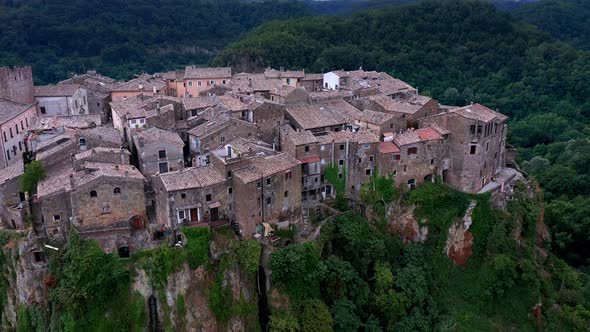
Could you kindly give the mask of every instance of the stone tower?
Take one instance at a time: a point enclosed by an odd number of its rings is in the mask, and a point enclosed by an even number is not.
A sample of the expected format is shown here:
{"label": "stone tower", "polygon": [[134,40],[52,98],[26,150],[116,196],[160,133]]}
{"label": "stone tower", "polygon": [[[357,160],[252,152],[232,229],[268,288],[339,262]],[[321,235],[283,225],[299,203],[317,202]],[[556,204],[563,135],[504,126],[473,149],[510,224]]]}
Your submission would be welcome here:
{"label": "stone tower", "polygon": [[15,102],[25,104],[31,104],[35,102],[34,93],[32,70],[30,66],[25,67],[16,67],[12,68],[4,67],[0,68],[0,98],[6,99]]}

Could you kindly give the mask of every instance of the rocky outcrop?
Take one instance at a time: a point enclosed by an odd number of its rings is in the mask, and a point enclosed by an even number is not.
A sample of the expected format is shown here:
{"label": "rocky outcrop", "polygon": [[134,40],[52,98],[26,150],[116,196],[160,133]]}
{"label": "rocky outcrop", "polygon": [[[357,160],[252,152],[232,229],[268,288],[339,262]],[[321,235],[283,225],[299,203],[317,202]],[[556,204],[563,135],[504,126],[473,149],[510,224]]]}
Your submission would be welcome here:
{"label": "rocky outcrop", "polygon": [[[47,274],[47,266],[45,260],[35,261],[34,252],[43,252],[40,248],[40,244],[31,232],[19,234],[24,236],[11,239],[2,249],[6,259],[4,266],[2,266],[2,273],[8,282],[8,286],[6,294],[6,302],[3,315],[10,326],[16,326],[17,320],[17,312],[20,305],[30,305],[34,303],[42,303],[46,301],[47,292],[44,287],[43,282]],[[0,325],[0,329],[4,328]]]}
{"label": "rocky outcrop", "polygon": [[475,208],[477,203],[475,200],[471,200],[469,205],[462,220],[453,223],[449,229],[447,240],[444,250],[447,256],[452,260],[454,264],[464,266],[467,262],[468,258],[472,255],[473,236],[469,229],[473,221],[472,220],[471,216]]}
{"label": "rocky outcrop", "polygon": [[399,234],[401,238],[404,243],[413,242],[422,242],[426,240],[428,235],[428,228],[424,220],[418,221],[415,217],[413,212],[415,208],[411,208],[410,210],[398,216],[391,218],[390,223],[390,232]]}

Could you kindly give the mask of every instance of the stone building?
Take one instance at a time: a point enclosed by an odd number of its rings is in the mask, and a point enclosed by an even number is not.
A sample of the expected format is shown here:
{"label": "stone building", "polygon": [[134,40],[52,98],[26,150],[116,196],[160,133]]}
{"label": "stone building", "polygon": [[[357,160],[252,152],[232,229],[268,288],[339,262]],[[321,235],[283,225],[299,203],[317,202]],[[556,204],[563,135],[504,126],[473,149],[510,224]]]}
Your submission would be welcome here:
{"label": "stone building", "polygon": [[35,98],[37,101],[40,116],[67,115],[77,115],[90,114],[88,105],[87,90],[76,84],[63,84],[59,85],[35,86]]}
{"label": "stone building", "polygon": [[355,122],[360,128],[372,131],[381,137],[387,133],[397,133],[405,130],[407,126],[407,119],[396,114],[381,112],[377,112],[369,110],[363,110]]}
{"label": "stone building", "polygon": [[26,227],[25,216],[27,212],[27,204],[24,193],[21,190],[20,178],[24,172],[24,167],[23,163],[17,163],[5,168],[0,171],[0,228],[11,229],[25,229]]}
{"label": "stone building", "polygon": [[282,86],[283,85],[294,87],[298,87],[305,76],[304,70],[298,71],[285,70],[282,68],[278,70],[270,68],[267,68],[264,72],[264,76],[268,79],[275,79],[280,80]]}
{"label": "stone building", "polygon": [[308,102],[309,98],[309,94],[304,88],[300,88],[288,85],[283,85],[274,89],[270,91],[270,100],[283,104],[287,105],[292,104],[304,103]]}
{"label": "stone building", "polygon": [[245,239],[253,238],[256,233],[261,234],[264,224],[275,225],[280,228],[286,227],[290,224],[299,222],[301,214],[301,165],[295,158],[283,153],[275,153],[264,155],[258,154],[251,159],[248,166],[238,169],[232,173],[232,187],[236,198],[234,201],[235,221]]}
{"label": "stone building", "polygon": [[158,95],[154,96],[142,94],[139,94],[128,98],[110,103],[112,113],[113,127],[119,131],[125,142],[131,143],[133,134],[151,127],[156,127],[174,131],[176,127],[177,120],[183,119],[182,112],[182,104],[180,99],[175,97]]}
{"label": "stone building", "polygon": [[419,126],[424,127],[432,125],[440,127],[448,132],[449,157],[450,161],[449,169],[443,173],[444,181],[462,191],[469,192],[478,192],[495,177],[497,172],[505,166],[505,148],[507,127],[506,123],[507,117],[480,104],[473,104],[465,107],[452,108],[442,113],[420,119]]}
{"label": "stone building", "polygon": [[190,66],[185,68],[184,79],[184,85],[186,90],[185,94],[188,96],[199,96],[199,92],[214,85],[226,85],[230,84],[232,78],[231,67],[218,67],[202,68]]}
{"label": "stone building", "polygon": [[424,129],[410,130],[393,136],[393,142],[380,143],[379,149],[381,154],[379,157],[379,167],[381,175],[385,175],[389,174],[394,176],[395,182],[398,186],[406,186],[410,189],[414,189],[416,186],[426,182],[432,182],[436,176],[442,176],[445,168],[445,160],[447,153],[447,147],[443,136],[438,132],[432,128],[422,128]]}
{"label": "stone building", "polygon": [[25,139],[26,133],[36,116],[36,107],[35,103],[29,104],[24,104],[2,99],[0,99],[0,131],[1,135],[0,142],[0,146],[2,149],[2,158],[0,158],[0,170],[17,163],[22,163],[22,157],[24,152],[26,152]]}
{"label": "stone building", "polygon": [[309,130],[315,134],[351,129],[361,112],[349,103],[343,100],[332,100],[324,102],[309,104],[302,104],[292,105],[286,108],[286,118],[291,124],[295,128],[302,130]]}
{"label": "stone building", "polygon": [[39,183],[37,195],[33,202],[39,206],[40,215],[36,216],[42,224],[49,239],[59,240],[67,236],[67,230],[74,227],[82,237],[96,239],[106,250],[119,250],[120,254],[126,255],[134,248],[138,248],[143,245],[134,241],[134,232],[143,230],[146,226],[147,218],[145,205],[144,186],[145,177],[133,166],[126,165],[86,162],[82,171],[77,171],[71,168],[63,168],[47,175],[47,178]]}
{"label": "stone building", "polygon": [[162,230],[170,229],[177,230],[182,226],[207,226],[228,223],[232,212],[231,201],[232,191],[228,190],[226,178],[211,165],[192,167],[181,170],[158,175],[155,180],[154,187],[156,198],[157,221]]}
{"label": "stone building", "polygon": [[188,131],[190,155],[193,160],[193,165],[204,165],[209,163],[209,152],[214,150],[238,138],[258,139],[258,127],[253,123],[239,119],[221,115]]}
{"label": "stone building", "polygon": [[365,98],[356,99],[351,103],[360,109],[368,109],[374,111],[393,114],[404,119],[407,123],[407,128],[418,128],[418,119],[438,113],[438,102],[432,98],[416,95],[412,95],[402,98],[394,98],[381,94],[377,95],[373,95]]}
{"label": "stone building", "polygon": [[308,92],[321,91],[323,87],[323,74],[314,74],[306,73],[304,77],[301,80],[300,86],[306,89]]}
{"label": "stone building", "polygon": [[279,135],[278,128],[285,121],[285,108],[283,104],[257,98],[248,102],[248,110],[239,113],[233,112],[234,116],[238,116],[239,118],[255,124],[258,128],[259,139],[267,143],[276,145],[279,144],[278,139]]}
{"label": "stone building", "polygon": [[177,133],[161,129],[156,127],[152,127],[144,131],[136,132],[133,138],[133,151],[134,159],[137,163],[139,170],[147,177],[151,177],[157,174],[163,174],[169,172],[181,170],[184,168],[184,159],[183,148],[185,144]]}
{"label": "stone building", "polygon": [[35,103],[32,69],[32,67],[29,66],[25,67],[16,67],[12,68],[4,67],[0,67],[0,101],[2,99],[18,103],[27,105]]}
{"label": "stone building", "polygon": [[58,85],[64,85],[77,84],[87,91],[88,114],[100,114],[103,122],[107,122],[110,118],[111,114],[109,104],[111,100],[111,90],[116,83],[113,79],[99,74],[95,71],[89,69],[85,74],[75,75],[68,79],[59,82]]}
{"label": "stone building", "polygon": [[162,76],[156,75],[143,74],[138,77],[128,81],[114,84],[111,89],[111,102],[118,102],[128,98],[140,95],[148,95],[152,96],[159,95],[164,95],[166,91],[166,82]]}

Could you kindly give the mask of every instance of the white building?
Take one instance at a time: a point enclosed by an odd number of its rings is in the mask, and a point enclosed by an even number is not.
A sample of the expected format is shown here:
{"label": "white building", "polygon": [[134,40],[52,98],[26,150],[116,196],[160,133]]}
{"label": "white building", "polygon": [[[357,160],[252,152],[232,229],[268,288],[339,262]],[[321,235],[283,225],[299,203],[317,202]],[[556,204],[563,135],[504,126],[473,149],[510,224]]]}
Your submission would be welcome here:
{"label": "white building", "polygon": [[35,86],[35,98],[38,103],[38,109],[41,116],[48,115],[74,115],[89,114],[87,96],[87,91],[79,86],[78,84],[65,84],[61,85]]}

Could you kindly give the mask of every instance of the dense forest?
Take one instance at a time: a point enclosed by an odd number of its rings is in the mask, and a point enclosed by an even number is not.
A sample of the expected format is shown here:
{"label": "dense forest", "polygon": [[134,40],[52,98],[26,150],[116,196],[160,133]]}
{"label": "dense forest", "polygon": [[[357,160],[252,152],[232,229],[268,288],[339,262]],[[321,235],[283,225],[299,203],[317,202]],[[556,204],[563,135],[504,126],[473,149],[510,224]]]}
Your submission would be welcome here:
{"label": "dense forest", "polygon": [[540,28],[558,40],[567,41],[577,48],[588,50],[590,49],[590,2],[585,0],[545,0],[541,2],[526,4],[520,7],[515,13],[517,17]]}
{"label": "dense forest", "polygon": [[263,22],[274,19],[298,17],[311,14],[310,8],[300,1],[264,1],[253,3],[231,0],[148,1],[132,0],[85,0],[3,1],[0,5],[0,65],[32,65],[37,83],[48,83],[67,78],[71,72],[82,72],[86,69],[96,69],[106,75],[125,80],[140,72],[154,72],[177,68],[189,64],[205,64],[230,41],[234,41],[242,33]]}
{"label": "dense forest", "polygon": [[547,217],[555,237],[554,248],[575,265],[587,265],[590,251],[588,208],[590,204],[590,126],[590,87],[586,82],[590,74],[590,52],[577,50],[566,43],[551,41],[550,37],[531,26],[521,23],[483,1],[428,1],[386,10],[362,12],[349,18],[323,17],[304,18],[288,21],[273,21],[256,28],[242,39],[224,50],[212,63],[217,65],[282,66],[320,72],[335,69],[363,69],[385,71],[418,87],[422,94],[431,95],[446,104],[461,105],[477,101],[510,116],[509,142],[518,147],[520,165],[539,180],[545,191],[547,203]]}

